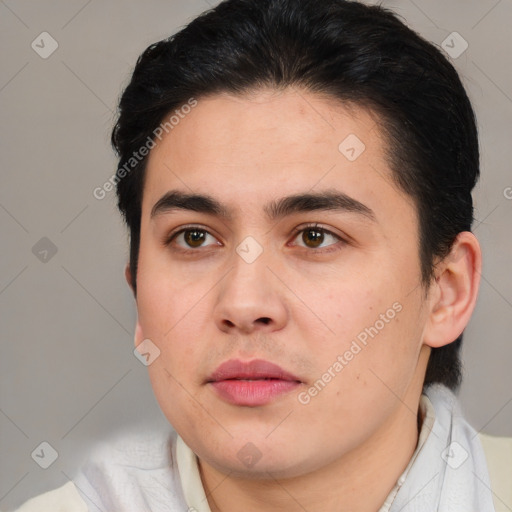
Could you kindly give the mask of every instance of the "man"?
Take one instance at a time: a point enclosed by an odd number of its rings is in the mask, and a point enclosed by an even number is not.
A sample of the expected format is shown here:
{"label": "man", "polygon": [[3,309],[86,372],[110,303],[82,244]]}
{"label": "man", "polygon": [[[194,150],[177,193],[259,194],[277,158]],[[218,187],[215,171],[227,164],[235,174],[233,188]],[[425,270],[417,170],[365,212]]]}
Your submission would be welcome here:
{"label": "man", "polygon": [[475,306],[481,269],[481,248],[471,230],[473,211],[471,193],[479,174],[478,138],[473,111],[456,71],[441,53],[382,8],[341,0],[228,0],[195,20],[173,37],[152,45],[142,54],[120,102],[120,114],[111,139],[120,159],[116,177],[119,205],[130,231],[131,252],[126,276],[136,298],[138,314],[134,344],[146,360],[155,394],[175,433],[138,433],[100,447],[75,480],[26,504],[19,510],[216,511],[490,511],[511,509],[511,460],[497,460],[493,451],[512,450],[511,440],[480,437],[461,415],[455,394],[461,379],[459,354],[463,333]]}

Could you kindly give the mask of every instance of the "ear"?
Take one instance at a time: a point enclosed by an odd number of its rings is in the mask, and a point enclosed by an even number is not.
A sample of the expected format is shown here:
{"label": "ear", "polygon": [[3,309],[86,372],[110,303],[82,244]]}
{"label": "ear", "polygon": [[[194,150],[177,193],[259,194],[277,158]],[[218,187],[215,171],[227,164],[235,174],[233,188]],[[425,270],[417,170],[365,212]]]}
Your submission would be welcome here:
{"label": "ear", "polygon": [[133,283],[133,278],[131,270],[129,264],[126,264],[124,274],[125,274],[125,278],[135,296],[135,293]]}
{"label": "ear", "polygon": [[137,348],[140,344],[145,339],[142,328],[138,319],[137,320],[134,336],[134,344]]}
{"label": "ear", "polygon": [[457,339],[467,325],[469,321],[475,306],[480,282],[482,259],[480,246],[475,236],[469,232],[460,232],[454,243],[450,254],[436,265],[435,280],[430,286],[429,317],[425,328],[423,341],[425,345],[435,348],[446,345]]}
{"label": "ear", "polygon": [[[134,336],[134,343],[136,348],[145,338],[143,334],[142,328],[140,324],[138,319],[137,319]],[[125,267],[125,278],[135,296],[135,292],[133,286],[133,282],[131,270],[129,263]]]}

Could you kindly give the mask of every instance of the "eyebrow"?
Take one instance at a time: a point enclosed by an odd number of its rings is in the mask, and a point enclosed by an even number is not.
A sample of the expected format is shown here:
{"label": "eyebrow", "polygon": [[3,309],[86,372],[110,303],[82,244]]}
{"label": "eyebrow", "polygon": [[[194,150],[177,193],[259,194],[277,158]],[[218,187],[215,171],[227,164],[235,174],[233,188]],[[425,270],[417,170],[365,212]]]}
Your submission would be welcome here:
{"label": "eyebrow", "polygon": [[[377,222],[375,212],[364,204],[342,192],[335,190],[329,189],[321,192],[311,193],[295,194],[271,201],[262,208],[270,221],[278,220],[295,213],[324,210],[356,213],[367,218],[373,222]],[[154,205],[151,211],[151,218],[178,210],[192,211],[220,217],[226,220],[232,220],[232,215],[227,207],[209,195],[197,194],[191,194],[176,190],[171,190],[161,197]]]}

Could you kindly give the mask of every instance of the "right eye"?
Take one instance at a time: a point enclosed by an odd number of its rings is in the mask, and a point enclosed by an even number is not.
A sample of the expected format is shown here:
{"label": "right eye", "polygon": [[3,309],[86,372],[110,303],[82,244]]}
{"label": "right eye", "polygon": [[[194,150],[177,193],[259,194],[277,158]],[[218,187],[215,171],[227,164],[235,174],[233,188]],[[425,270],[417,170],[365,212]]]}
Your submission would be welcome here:
{"label": "right eye", "polygon": [[[174,232],[165,240],[165,246],[176,245],[182,250],[186,252],[196,252],[197,248],[206,247],[212,245],[221,245],[213,235],[212,235],[206,230],[197,226],[187,226]],[[214,241],[208,245],[204,243],[210,238]]]}

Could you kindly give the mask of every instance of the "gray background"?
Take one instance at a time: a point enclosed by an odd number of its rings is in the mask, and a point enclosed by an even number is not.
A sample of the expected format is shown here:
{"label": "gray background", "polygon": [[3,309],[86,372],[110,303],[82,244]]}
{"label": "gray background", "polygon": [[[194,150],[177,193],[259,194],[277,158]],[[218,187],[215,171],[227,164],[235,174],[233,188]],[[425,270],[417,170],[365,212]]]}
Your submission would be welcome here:
{"label": "gray background", "polygon": [[[94,442],[128,426],[165,423],[152,394],[144,366],[133,356],[134,301],[124,281],[123,270],[127,255],[127,236],[116,211],[113,191],[101,202],[91,195],[94,188],[102,185],[113,173],[117,165],[108,143],[117,99],[140,52],[149,44],[167,36],[211,5],[204,0],[101,1],[97,0],[49,1],[1,0],[0,5],[1,68],[0,89],[1,132],[0,215],[1,242],[0,281],[1,356],[0,365],[0,507],[4,510],[17,506],[28,497],[65,483]],[[464,351],[466,378],[460,395],[467,415],[477,430],[497,435],[512,435],[512,344],[509,339],[512,328],[512,245],[510,225],[512,214],[512,178],[512,76],[511,0],[438,0],[426,2],[400,0],[383,3],[400,13],[410,25],[438,46],[455,30],[470,44],[467,50],[453,61],[464,80],[476,109],[481,133],[482,179],[475,193],[477,223],[475,231],[483,246],[484,260],[481,288],[476,311],[466,332]],[[60,46],[51,56],[43,60],[30,45],[44,30],[50,33]],[[30,456],[43,440],[49,442],[60,455],[45,471]],[[37,242],[46,236],[58,250],[53,256],[47,241]]]}

